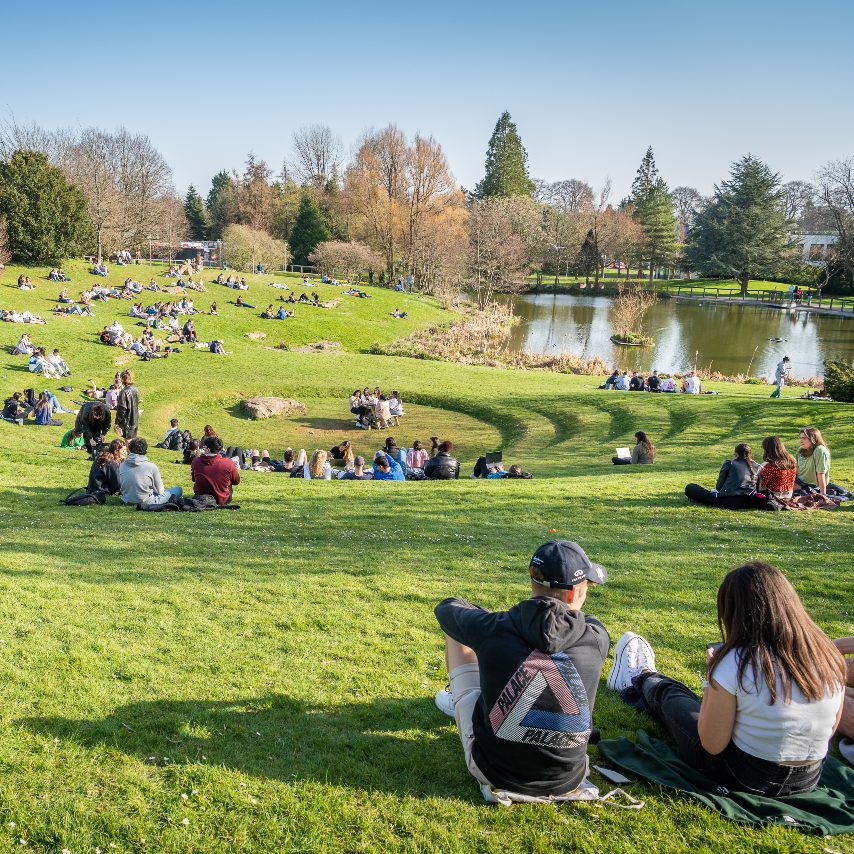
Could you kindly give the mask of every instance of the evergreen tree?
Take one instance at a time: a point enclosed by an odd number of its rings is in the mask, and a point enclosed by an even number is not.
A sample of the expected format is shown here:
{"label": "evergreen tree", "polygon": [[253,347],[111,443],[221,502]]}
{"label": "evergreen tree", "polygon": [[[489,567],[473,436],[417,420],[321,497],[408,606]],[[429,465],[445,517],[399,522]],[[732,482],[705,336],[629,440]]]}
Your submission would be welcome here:
{"label": "evergreen tree", "polygon": [[200,195],[198,194],[193,185],[190,185],[184,203],[184,210],[188,223],[190,231],[190,236],[192,240],[206,240],[208,232],[207,214],[205,210],[204,203]]}
{"label": "evergreen tree", "polygon": [[0,217],[5,219],[9,250],[13,260],[26,264],[60,264],[64,258],[80,253],[89,234],[85,198],[79,190],[68,182],[62,171],[50,165],[46,155],[36,151],[16,150],[8,161],[0,164]]}
{"label": "evergreen tree", "polygon": [[511,119],[509,112],[505,111],[499,118],[489,142],[487,152],[484,179],[476,186],[475,193],[479,198],[501,196],[505,197],[521,195],[532,196],[536,186],[527,173],[527,154],[523,146],[515,124]]}
{"label": "evergreen tree", "polygon": [[748,155],[732,165],[729,179],[715,186],[713,199],[696,217],[688,238],[687,258],[691,267],[710,275],[732,276],[740,281],[742,295],[746,295],[750,279],[773,273],[788,249],[790,225],[785,213],[784,198],[779,175],[774,173],[758,158]]}
{"label": "evergreen tree", "polygon": [[666,184],[659,176],[652,147],[649,146],[639,167],[632,185],[631,196],[628,201],[633,205],[633,216],[644,232],[637,250],[641,260],[648,261],[650,266],[650,282],[654,277],[655,269],[659,266],[672,263],[677,253],[676,222],[673,207],[673,201]]}
{"label": "evergreen tree", "polygon": [[594,229],[590,229],[587,234],[578,254],[577,263],[577,268],[580,274],[584,275],[588,285],[590,276],[599,265],[600,261],[596,236]]}
{"label": "evergreen tree", "polygon": [[206,202],[209,238],[213,240],[221,239],[224,228],[233,221],[233,200],[234,196],[233,179],[224,169],[213,176]]}
{"label": "evergreen tree", "polygon": [[293,264],[304,265],[309,265],[308,256],[312,253],[318,244],[330,238],[330,233],[324,221],[320,210],[317,204],[309,193],[304,193],[301,199],[299,209],[291,233],[289,244],[293,257]]}

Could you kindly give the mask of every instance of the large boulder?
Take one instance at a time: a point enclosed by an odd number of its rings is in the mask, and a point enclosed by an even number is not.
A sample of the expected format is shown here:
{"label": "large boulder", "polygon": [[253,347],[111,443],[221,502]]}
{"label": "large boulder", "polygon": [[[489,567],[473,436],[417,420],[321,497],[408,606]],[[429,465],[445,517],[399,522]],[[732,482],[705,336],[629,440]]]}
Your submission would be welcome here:
{"label": "large boulder", "polygon": [[296,412],[301,413],[306,411],[305,404],[296,400],[264,396],[260,396],[241,400],[240,405],[241,410],[252,419],[263,419],[285,414],[285,415]]}

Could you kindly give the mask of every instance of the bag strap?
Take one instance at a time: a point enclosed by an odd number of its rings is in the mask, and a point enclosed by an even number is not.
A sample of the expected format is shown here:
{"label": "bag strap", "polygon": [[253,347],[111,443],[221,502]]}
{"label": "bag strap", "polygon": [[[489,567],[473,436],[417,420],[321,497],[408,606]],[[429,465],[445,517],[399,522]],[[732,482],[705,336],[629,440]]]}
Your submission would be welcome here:
{"label": "bag strap", "polygon": [[[616,808],[632,810],[639,810],[645,807],[645,801],[636,799],[631,796],[621,788],[615,788],[599,798],[599,802]],[[625,799],[628,803],[617,803],[615,799],[620,797]]]}

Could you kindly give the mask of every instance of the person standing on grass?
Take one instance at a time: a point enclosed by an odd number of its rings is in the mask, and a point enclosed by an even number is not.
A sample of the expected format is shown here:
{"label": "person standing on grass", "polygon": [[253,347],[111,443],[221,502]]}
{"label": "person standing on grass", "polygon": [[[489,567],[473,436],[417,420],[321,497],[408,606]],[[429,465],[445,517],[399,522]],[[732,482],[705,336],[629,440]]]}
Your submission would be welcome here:
{"label": "person standing on grass", "polygon": [[445,635],[445,656],[450,686],[436,695],[437,708],[456,719],[467,767],[487,800],[495,800],[490,790],[503,789],[509,794],[553,800],[578,788],[587,773],[587,745],[592,729],[592,714],[601,671],[611,643],[607,630],[599,621],[581,612],[590,584],[606,583],[606,568],[592,562],[575,542],[557,541],[540,545],[530,561],[531,596],[504,612],[491,612],[458,597],[439,602],[434,613]]}
{"label": "person standing on grass", "polygon": [[771,398],[780,398],[785,382],[790,370],[789,365],[790,360],[789,357],[784,357],[777,365],[775,371],[775,379],[776,389],[771,393]]}
{"label": "person standing on grass", "polygon": [[125,370],[120,375],[122,387],[117,396],[116,411],[116,427],[120,429],[124,438],[128,439],[136,437],[138,431],[139,409],[139,403],[138,390],[134,383],[134,373],[130,370]]}
{"label": "person standing on grass", "polygon": [[229,503],[232,499],[233,487],[240,483],[240,475],[232,459],[222,456],[223,443],[219,437],[207,437],[201,442],[202,454],[191,461],[191,474],[195,496],[210,495],[215,498],[217,505],[222,506]]}

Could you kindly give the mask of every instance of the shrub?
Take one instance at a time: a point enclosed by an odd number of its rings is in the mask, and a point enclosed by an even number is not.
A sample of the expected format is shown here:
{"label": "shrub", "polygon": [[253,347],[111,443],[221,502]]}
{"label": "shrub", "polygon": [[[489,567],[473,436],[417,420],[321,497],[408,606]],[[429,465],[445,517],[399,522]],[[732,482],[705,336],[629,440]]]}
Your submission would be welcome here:
{"label": "shrub", "polygon": [[223,231],[222,250],[225,262],[234,269],[252,273],[259,262],[266,266],[281,267],[289,263],[290,255],[286,242],[271,237],[266,231],[254,229],[246,225],[232,224]]}
{"label": "shrub", "polygon": [[854,368],[844,362],[831,360],[825,360],[824,367],[824,384],[825,392],[836,401],[843,402],[854,402]]}

